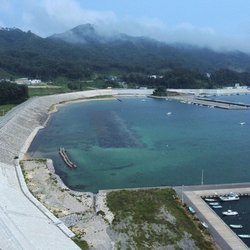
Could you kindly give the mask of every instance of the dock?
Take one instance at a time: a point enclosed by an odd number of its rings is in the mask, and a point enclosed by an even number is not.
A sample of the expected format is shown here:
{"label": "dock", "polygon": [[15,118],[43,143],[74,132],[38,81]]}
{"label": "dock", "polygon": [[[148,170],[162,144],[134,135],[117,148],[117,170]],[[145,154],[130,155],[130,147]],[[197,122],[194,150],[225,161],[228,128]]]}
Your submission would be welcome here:
{"label": "dock", "polygon": [[230,192],[234,192],[241,196],[250,196],[250,183],[241,183],[237,184],[227,184],[211,185],[189,186],[174,187],[178,195],[187,206],[191,206],[196,211],[196,215],[200,221],[204,221],[208,226],[208,230],[221,249],[238,249],[242,250],[245,249],[249,249],[241,239],[232,231],[230,227],[225,224],[224,222],[213,210],[204,200],[205,197],[208,198],[216,197],[227,194]]}
{"label": "dock", "polygon": [[62,147],[59,148],[59,153],[65,163],[68,167],[72,169],[76,169],[77,167],[77,165],[72,162],[69,158],[67,154],[65,149]]}
{"label": "dock", "polygon": [[198,97],[192,100],[193,104],[196,104],[204,106],[208,106],[216,108],[229,109],[237,110],[242,109],[250,109],[250,104],[243,103],[237,102],[228,101],[220,100],[216,100],[208,98],[200,98]]}

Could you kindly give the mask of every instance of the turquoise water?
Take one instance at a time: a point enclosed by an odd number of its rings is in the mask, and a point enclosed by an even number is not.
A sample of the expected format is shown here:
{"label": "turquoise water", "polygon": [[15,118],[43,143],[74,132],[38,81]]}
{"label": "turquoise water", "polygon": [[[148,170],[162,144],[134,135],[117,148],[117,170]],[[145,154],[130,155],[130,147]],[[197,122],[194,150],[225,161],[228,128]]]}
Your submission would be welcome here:
{"label": "turquoise water", "polygon": [[[84,102],[66,105],[53,115],[48,124],[47,128],[40,131],[33,142],[29,150],[30,154],[36,157],[47,157],[53,159],[56,171],[70,188],[77,190],[95,192],[100,189],[171,185],[192,185],[201,183],[201,173],[204,169],[204,184],[239,182],[250,182],[250,111],[246,110],[238,111],[226,110],[189,105],[173,101],[159,100],[148,98],[144,99],[136,98],[123,98],[121,102],[113,100]],[[79,167],[75,170],[69,169],[63,162],[58,153],[59,146],[65,147],[70,157]],[[243,96],[248,99],[250,104],[250,96]],[[239,125],[244,121],[244,126]]]}

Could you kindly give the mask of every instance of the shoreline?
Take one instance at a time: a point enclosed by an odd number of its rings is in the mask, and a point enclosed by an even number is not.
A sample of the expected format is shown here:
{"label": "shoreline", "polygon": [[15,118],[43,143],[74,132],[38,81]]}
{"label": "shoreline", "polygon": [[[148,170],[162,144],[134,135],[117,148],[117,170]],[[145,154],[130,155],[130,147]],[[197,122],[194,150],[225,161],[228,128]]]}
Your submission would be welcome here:
{"label": "shoreline", "polygon": [[[82,92],[63,94],[52,96],[47,96],[39,98],[34,98],[24,105],[22,105],[23,109],[18,109],[18,113],[13,112],[12,116],[9,117],[2,127],[0,127],[0,135],[3,140],[3,146],[0,145],[0,153],[2,157],[1,161],[12,166],[13,165],[13,158],[18,155],[19,159],[23,159],[30,145],[38,132],[47,125],[52,113],[56,112],[60,106],[73,102],[91,101],[96,99],[88,99],[88,97],[92,97],[98,94],[101,95],[105,95],[108,93],[114,95],[122,96],[129,90],[121,91],[123,94],[119,95],[117,90],[108,91],[104,90],[102,91],[98,91]],[[24,178],[22,171],[20,174],[20,166],[15,166],[18,178]],[[95,230],[94,229],[87,235],[94,240],[96,236]],[[101,204],[105,204],[105,194],[104,197],[100,196]],[[129,96],[133,96],[138,97],[138,90]],[[52,222],[60,228],[64,224]],[[15,131],[17,136],[11,135],[9,131]],[[49,113],[49,108],[54,105],[56,106]],[[46,214],[47,211],[39,208],[42,213]],[[95,225],[96,221],[91,221],[90,225]],[[62,181],[62,185],[66,186],[59,176],[55,174]],[[15,211],[15,206],[13,206],[11,210]],[[28,191],[30,196],[31,196],[35,199],[29,191]],[[59,220],[54,216],[55,221]],[[145,92],[141,96],[146,96]],[[21,133],[18,133],[18,129],[20,129]],[[52,171],[55,166],[51,166]],[[26,183],[20,185],[27,186]],[[106,235],[104,242],[107,241]],[[37,199],[36,202],[41,204]],[[77,100],[81,96],[81,100]],[[75,100],[71,98],[75,96]],[[105,205],[104,208],[100,208],[105,210]],[[98,97],[97,100],[101,100]],[[9,135],[11,139],[8,139]],[[113,244],[109,242],[108,244]]]}
{"label": "shoreline", "polygon": [[[33,140],[39,131],[41,129],[45,128],[50,118],[52,113],[57,112],[60,107],[67,104],[78,102],[102,100],[113,100],[118,99],[114,97],[110,98],[99,98],[99,97],[103,95],[107,95],[107,93],[104,89],[103,93],[99,91],[97,95],[78,98],[68,99],[62,101],[52,100],[52,102],[46,109],[45,116],[46,114],[46,119],[44,119],[43,123],[33,129],[29,134],[18,153],[18,160],[15,164],[16,172],[20,185],[22,191],[27,198],[43,213],[61,230],[70,238],[74,237],[76,235],[78,239],[85,240],[93,246],[99,247],[97,246],[99,245],[101,240],[101,245],[107,247],[109,249],[113,249],[114,244],[107,233],[106,230],[109,225],[107,222],[111,223],[113,219],[113,215],[110,212],[106,205],[106,194],[102,192],[102,193],[94,195],[93,193],[87,192],[79,192],[69,189],[62,180],[59,175],[56,175],[52,160],[48,160],[48,164],[49,174],[54,177],[59,186],[58,190],[62,192],[66,191],[76,196],[78,195],[92,198],[93,202],[88,209],[92,209],[91,206],[93,207],[93,211],[91,213],[90,219],[88,219],[87,226],[83,226],[89,228],[86,232],[81,229],[77,229],[72,232],[68,228],[65,224],[55,217],[56,212],[50,209],[48,210],[47,206],[44,206],[36,196],[35,198],[33,192],[31,193],[27,186],[24,174],[21,169],[21,167],[19,164],[19,160],[24,160],[26,154]],[[104,209],[106,216],[96,215],[99,211],[103,211]],[[96,237],[100,237],[99,243],[96,241]],[[62,94],[59,96],[67,96],[67,94]],[[96,228],[99,228],[98,232],[96,232]],[[148,95],[144,93],[143,96]],[[51,96],[47,97],[51,99]],[[97,96],[98,98],[92,98]],[[138,93],[135,94],[138,96]],[[108,93],[110,94],[110,90]],[[57,97],[58,95],[54,96]]]}

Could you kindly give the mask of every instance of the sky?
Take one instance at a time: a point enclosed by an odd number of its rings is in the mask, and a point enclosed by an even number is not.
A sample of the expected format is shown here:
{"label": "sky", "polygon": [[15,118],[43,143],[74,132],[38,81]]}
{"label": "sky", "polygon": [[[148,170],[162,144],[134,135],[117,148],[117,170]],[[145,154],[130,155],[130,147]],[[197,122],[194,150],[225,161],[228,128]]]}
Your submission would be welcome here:
{"label": "sky", "polygon": [[250,0],[0,0],[0,27],[16,27],[26,31],[30,30],[34,33],[43,37],[62,32],[81,24],[89,23],[94,24],[98,31],[107,34],[111,34],[114,32],[120,32],[135,36],[148,36],[152,38],[170,43],[186,43],[196,45],[203,47],[210,47],[216,50],[240,50],[250,53]]}

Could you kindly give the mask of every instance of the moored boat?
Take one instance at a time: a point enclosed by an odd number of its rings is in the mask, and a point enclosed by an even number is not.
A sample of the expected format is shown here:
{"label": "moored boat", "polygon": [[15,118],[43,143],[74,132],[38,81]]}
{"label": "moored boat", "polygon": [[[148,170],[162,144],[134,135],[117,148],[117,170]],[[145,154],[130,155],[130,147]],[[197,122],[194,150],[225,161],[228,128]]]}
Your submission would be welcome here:
{"label": "moored boat", "polygon": [[205,198],[205,201],[212,202],[217,201],[215,199],[211,198]]}
{"label": "moored boat", "polygon": [[215,208],[213,209],[219,209],[223,207],[220,205],[215,205],[211,207]]}
{"label": "moored boat", "polygon": [[210,202],[209,205],[215,206],[220,205],[218,202]]}
{"label": "moored boat", "polygon": [[224,215],[231,216],[239,215],[238,214],[238,212],[236,211],[228,210],[221,213]]}
{"label": "moored boat", "polygon": [[250,235],[248,234],[239,234],[237,235],[241,238],[250,238]]}
{"label": "moored boat", "polygon": [[240,199],[238,195],[236,193],[232,192],[228,193],[230,194],[224,195],[219,197],[221,201],[235,201]]}
{"label": "moored boat", "polygon": [[229,226],[234,229],[238,229],[243,228],[243,226],[239,224],[230,224]]}

